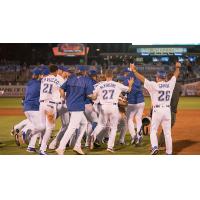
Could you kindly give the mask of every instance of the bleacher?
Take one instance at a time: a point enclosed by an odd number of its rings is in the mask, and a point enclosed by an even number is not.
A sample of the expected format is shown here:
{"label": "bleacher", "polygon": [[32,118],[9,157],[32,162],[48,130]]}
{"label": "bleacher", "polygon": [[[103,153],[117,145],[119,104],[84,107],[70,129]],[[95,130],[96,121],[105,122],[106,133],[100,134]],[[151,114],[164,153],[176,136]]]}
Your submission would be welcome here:
{"label": "bleacher", "polygon": [[[0,85],[24,85],[31,77],[31,73],[32,69],[37,65],[28,65],[30,66],[11,63],[6,64],[4,63],[0,63]],[[155,75],[158,70],[165,70],[166,72],[173,71],[174,67],[170,65],[164,64],[158,64],[156,65],[152,63],[147,63],[149,64],[144,64],[136,65],[139,72],[145,75],[145,77],[149,79],[150,80],[155,80]],[[181,69],[181,73],[179,78],[178,81],[184,84],[185,83],[195,82],[200,80],[200,65],[198,65],[194,64],[192,67],[192,71],[189,72],[186,66],[182,65]],[[116,75],[122,74],[123,69],[129,66],[122,64],[124,65],[113,65],[108,67],[112,68]],[[106,67],[100,65],[96,66],[87,65],[87,69],[98,69],[99,73],[100,72]],[[69,66],[71,67],[76,68],[78,65],[74,66]]]}

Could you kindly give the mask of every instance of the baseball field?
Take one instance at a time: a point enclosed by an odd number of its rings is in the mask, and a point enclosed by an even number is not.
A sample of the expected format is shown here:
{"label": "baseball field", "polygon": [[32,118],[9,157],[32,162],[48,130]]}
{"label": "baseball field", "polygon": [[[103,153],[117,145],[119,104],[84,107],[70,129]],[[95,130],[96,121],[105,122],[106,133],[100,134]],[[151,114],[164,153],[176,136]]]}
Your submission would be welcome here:
{"label": "baseball field", "polygon": [[[172,131],[174,154],[191,155],[196,155],[200,154],[200,97],[181,97],[178,108],[177,119],[176,123]],[[25,118],[22,110],[20,98],[0,98],[0,155],[30,155],[30,153],[26,152],[26,146],[16,146],[13,136],[10,135],[10,131],[13,125],[19,122]],[[116,144],[116,151],[113,155],[149,155],[150,151],[150,146],[149,135],[145,136],[141,146],[137,147],[129,145],[130,141],[130,135],[128,132],[126,136],[127,145],[121,146]],[[92,151],[85,149],[83,150],[89,155],[102,155],[111,154],[105,151],[105,144],[100,147]],[[150,107],[150,99],[145,97],[145,102],[146,104],[145,109],[145,113],[148,114]],[[58,119],[56,124],[56,128],[54,134],[57,132],[60,126],[60,120]],[[74,155],[74,153],[71,149],[67,149],[66,154],[70,155]],[[50,149],[47,154],[53,155],[56,153]],[[161,150],[160,155],[165,154],[165,150]]]}

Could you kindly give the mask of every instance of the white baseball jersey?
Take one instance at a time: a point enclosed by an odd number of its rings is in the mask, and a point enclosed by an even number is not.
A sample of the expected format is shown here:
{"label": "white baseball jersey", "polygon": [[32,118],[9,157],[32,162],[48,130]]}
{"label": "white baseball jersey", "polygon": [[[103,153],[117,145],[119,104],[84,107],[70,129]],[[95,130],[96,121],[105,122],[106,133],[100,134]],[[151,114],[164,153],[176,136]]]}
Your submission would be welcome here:
{"label": "white baseball jersey", "polygon": [[174,76],[167,82],[163,82],[165,81],[159,82],[150,81],[146,79],[145,78],[144,87],[145,88],[146,88],[150,94],[153,106],[170,106],[170,102],[171,102],[172,95],[175,85],[176,81],[176,77]]}
{"label": "white baseball jersey", "polygon": [[[100,102],[99,96],[98,95],[96,100],[93,100],[94,103],[97,104]],[[100,83],[102,83],[102,81],[97,83],[94,85],[94,91]]]}
{"label": "white baseball jersey", "polygon": [[61,85],[61,84],[58,78],[52,75],[50,75],[46,77],[41,80],[40,97],[40,101],[51,101],[56,103],[60,102],[60,94],[59,89]]}
{"label": "white baseball jersey", "polygon": [[99,84],[94,91],[94,94],[97,94],[97,98],[98,97],[100,102],[102,105],[107,104],[114,104],[114,103],[118,104],[118,100],[121,93],[122,92],[128,92],[129,88],[130,87],[125,86],[122,84],[118,82],[112,81],[103,81],[99,83]]}

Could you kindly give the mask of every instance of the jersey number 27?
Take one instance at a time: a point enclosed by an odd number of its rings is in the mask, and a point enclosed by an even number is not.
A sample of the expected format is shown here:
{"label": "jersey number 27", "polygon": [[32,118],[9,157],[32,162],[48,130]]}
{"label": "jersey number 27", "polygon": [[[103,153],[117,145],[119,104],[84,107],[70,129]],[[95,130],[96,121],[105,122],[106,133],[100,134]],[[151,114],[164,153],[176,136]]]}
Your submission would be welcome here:
{"label": "jersey number 27", "polygon": [[158,93],[161,95],[158,97],[158,101],[169,101],[170,97],[170,91],[159,91]]}
{"label": "jersey number 27", "polygon": [[114,90],[104,90],[102,91],[103,93],[103,99],[105,100],[109,99],[113,99]]}

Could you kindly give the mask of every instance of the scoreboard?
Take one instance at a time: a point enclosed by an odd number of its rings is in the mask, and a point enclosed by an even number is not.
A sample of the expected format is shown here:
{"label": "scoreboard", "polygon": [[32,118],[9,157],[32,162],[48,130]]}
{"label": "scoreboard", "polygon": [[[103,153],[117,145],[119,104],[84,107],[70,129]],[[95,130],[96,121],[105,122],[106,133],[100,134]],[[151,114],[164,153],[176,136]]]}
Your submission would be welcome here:
{"label": "scoreboard", "polygon": [[137,53],[141,54],[142,55],[181,55],[185,53],[187,53],[187,48],[137,48]]}

